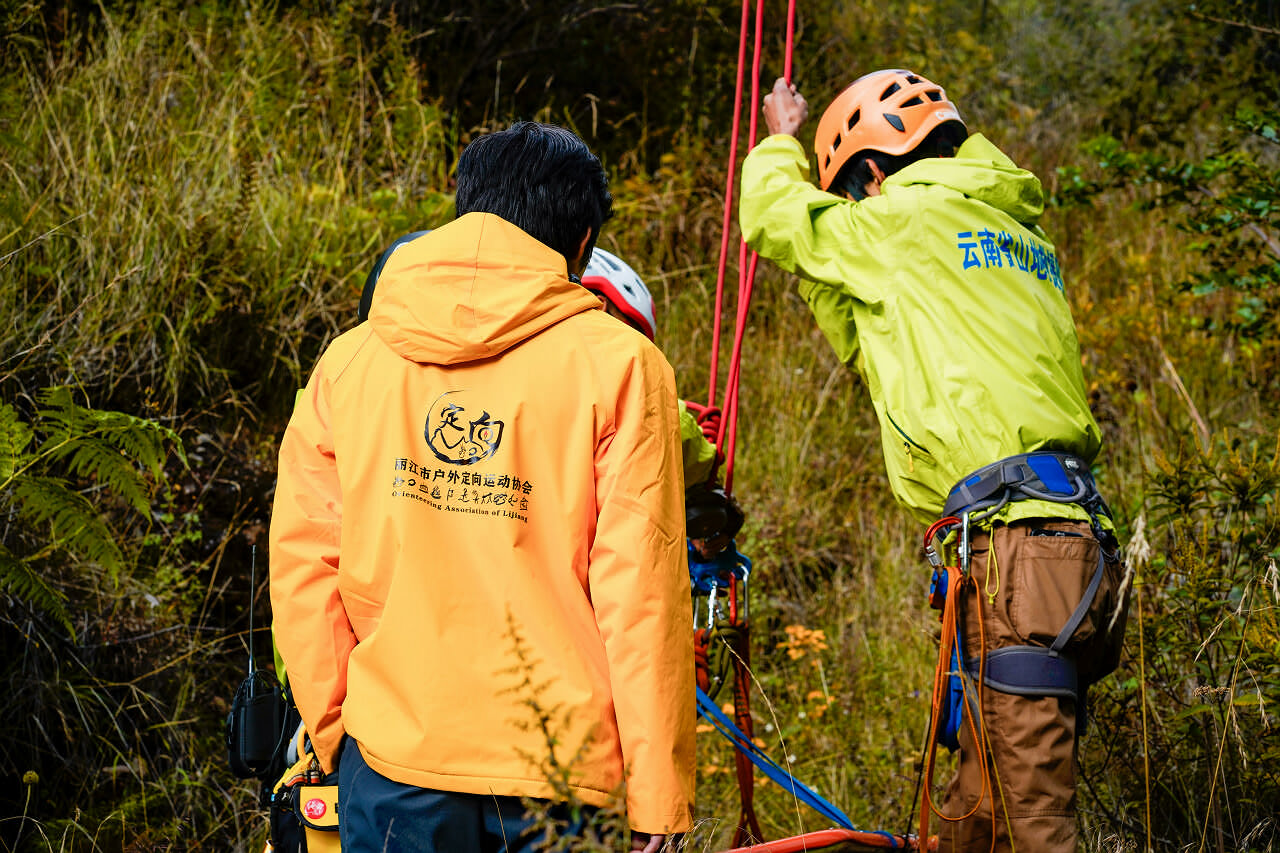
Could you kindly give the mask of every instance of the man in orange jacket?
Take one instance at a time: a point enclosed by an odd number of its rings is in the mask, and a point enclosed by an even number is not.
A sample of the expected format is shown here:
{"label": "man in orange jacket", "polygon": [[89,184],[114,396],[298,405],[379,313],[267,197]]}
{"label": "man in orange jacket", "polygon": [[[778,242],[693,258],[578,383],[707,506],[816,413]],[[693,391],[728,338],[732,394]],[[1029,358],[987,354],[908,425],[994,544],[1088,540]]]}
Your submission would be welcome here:
{"label": "man in orange jacket", "polygon": [[276,638],[299,710],[326,773],[337,765],[343,851],[526,851],[542,840],[520,803],[524,796],[607,806],[624,786],[633,849],[657,849],[666,835],[690,829],[693,786],[693,667],[675,386],[671,368],[656,346],[599,311],[597,298],[569,278],[582,272],[611,206],[604,170],[579,138],[561,128],[527,122],[474,140],[457,163],[457,219],[401,247],[387,260],[367,322],[334,340],[315,368],[283,438],[271,535],[271,588]]}

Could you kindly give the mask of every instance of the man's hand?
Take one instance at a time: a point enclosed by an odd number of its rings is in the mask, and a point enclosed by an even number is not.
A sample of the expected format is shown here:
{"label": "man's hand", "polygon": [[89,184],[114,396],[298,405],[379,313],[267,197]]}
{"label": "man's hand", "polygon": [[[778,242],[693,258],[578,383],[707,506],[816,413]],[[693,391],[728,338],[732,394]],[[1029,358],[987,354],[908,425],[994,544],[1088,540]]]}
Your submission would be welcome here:
{"label": "man's hand", "polygon": [[659,853],[667,836],[660,834],[649,835],[651,834],[632,831],[632,836],[631,851],[642,853]]}
{"label": "man's hand", "polygon": [[778,78],[775,83],[772,92],[763,98],[763,112],[767,128],[770,134],[784,134],[796,136],[807,118],[808,112],[807,102],[798,92],[795,84],[790,84],[783,78]]}

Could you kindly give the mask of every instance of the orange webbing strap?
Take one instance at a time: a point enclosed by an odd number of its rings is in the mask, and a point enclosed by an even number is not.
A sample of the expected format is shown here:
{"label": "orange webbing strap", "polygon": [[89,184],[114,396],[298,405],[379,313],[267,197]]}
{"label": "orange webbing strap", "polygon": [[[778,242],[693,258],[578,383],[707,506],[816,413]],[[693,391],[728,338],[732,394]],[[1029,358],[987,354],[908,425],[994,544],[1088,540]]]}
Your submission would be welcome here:
{"label": "orange webbing strap", "polygon": [[[960,639],[958,635],[960,598],[966,588],[976,583],[971,576],[965,578],[958,566],[947,566],[947,587],[939,646],[939,655],[934,677],[927,751],[923,776],[919,832],[919,839],[928,839],[930,816],[935,813],[942,821],[957,822],[971,818],[980,808],[985,797],[991,794],[989,785],[988,746],[985,726],[981,718],[983,683],[985,671],[985,628],[980,605],[977,614],[979,637],[979,673],[974,686],[966,676],[961,682],[965,694],[961,709],[962,719],[969,725],[982,776],[982,788],[979,798],[971,810],[960,816],[943,815],[934,805],[931,792],[934,773],[938,731],[943,697],[947,695],[953,654]],[[992,794],[992,845],[995,840],[995,802]],[[964,649],[959,648],[959,660],[964,661]],[[977,695],[968,695],[972,688]]]}
{"label": "orange webbing strap", "polygon": [[[742,622],[735,625],[738,629],[730,639],[733,654],[735,723],[749,739],[754,735],[749,699],[750,674],[749,669],[749,633],[747,624]],[[749,832],[751,842],[761,842],[764,838],[754,808],[754,766],[742,749],[735,751],[735,765],[740,792],[741,812],[732,843],[736,847],[741,846],[748,838]]]}

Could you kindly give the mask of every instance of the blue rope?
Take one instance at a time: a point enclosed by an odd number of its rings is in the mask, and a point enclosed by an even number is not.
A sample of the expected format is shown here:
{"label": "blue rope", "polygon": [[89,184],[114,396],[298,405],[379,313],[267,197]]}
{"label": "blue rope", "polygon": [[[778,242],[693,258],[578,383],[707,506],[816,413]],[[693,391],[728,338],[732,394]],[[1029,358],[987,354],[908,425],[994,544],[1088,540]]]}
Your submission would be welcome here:
{"label": "blue rope", "polygon": [[747,756],[766,776],[825,817],[844,829],[855,830],[852,821],[838,808],[796,779],[755,745],[739,727],[717,707],[714,701],[699,687],[697,691],[698,714],[733,743],[736,748]]}

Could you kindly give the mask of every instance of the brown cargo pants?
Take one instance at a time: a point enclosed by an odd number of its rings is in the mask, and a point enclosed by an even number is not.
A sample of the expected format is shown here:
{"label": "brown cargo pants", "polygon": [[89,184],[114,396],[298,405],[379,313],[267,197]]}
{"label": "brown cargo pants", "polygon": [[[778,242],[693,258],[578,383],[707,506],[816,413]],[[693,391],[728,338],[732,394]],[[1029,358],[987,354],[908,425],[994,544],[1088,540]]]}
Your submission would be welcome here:
{"label": "brown cargo pants", "polygon": [[[986,784],[967,714],[960,732],[959,765],[940,812],[952,818],[974,812],[961,821],[938,820],[939,851],[1016,851],[1020,853],[1074,853],[1077,848],[1076,806],[1077,704],[1068,698],[1011,695],[986,687],[981,692],[981,722],[987,741],[988,768]],[[1087,523],[1060,519],[1034,519],[996,526],[992,534],[975,534],[970,572],[976,582],[963,588],[961,621],[966,659],[978,657],[985,634],[986,651],[1013,645],[1051,645],[1083,597],[1097,568],[1100,546]],[[1094,681],[1116,668],[1123,640],[1127,603],[1122,597],[1123,564],[1109,560],[1092,605],[1065,648],[1085,683]]]}

